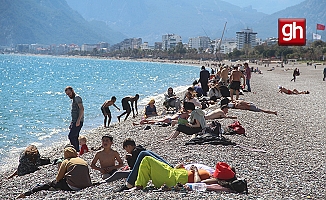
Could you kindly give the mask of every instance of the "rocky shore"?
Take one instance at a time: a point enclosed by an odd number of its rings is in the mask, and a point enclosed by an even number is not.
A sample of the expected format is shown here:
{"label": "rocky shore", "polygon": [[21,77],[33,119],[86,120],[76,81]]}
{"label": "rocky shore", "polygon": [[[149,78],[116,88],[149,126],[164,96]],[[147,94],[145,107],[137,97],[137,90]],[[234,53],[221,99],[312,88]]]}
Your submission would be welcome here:
{"label": "rocky shore", "polygon": [[[326,82],[322,81],[324,66],[318,66],[316,70],[313,66],[297,65],[285,65],[285,69],[274,65],[275,70],[269,71],[271,67],[257,66],[264,74],[253,74],[251,82],[253,92],[243,94],[240,98],[254,103],[260,108],[279,111],[277,116],[269,114],[248,111],[229,109],[229,115],[235,115],[246,130],[246,136],[236,135],[225,136],[245,148],[217,145],[184,145],[192,137],[181,133],[175,140],[167,141],[162,140],[174,131],[175,127],[160,127],[152,124],[150,130],[144,130],[145,126],[133,126],[131,122],[139,122],[141,115],[134,119],[130,117],[126,122],[117,123],[108,128],[100,127],[87,132],[88,148],[101,146],[101,135],[110,134],[115,138],[113,148],[117,150],[123,159],[126,153],[122,147],[123,140],[128,137],[132,138],[147,149],[154,151],[172,164],[198,162],[214,167],[218,161],[224,161],[236,168],[238,177],[244,178],[248,181],[249,195],[223,192],[190,192],[186,193],[174,192],[147,192],[139,191],[115,193],[112,191],[124,184],[124,180],[115,181],[84,189],[76,192],[54,191],[42,191],[31,195],[28,199],[311,199],[326,199],[325,181],[326,177],[325,160],[325,130],[326,111],[324,103],[326,94],[324,89]],[[11,173],[12,169],[1,175],[0,181],[1,185],[1,199],[13,199],[19,194],[34,186],[54,179],[57,171],[56,165],[45,165],[34,173],[8,180],[5,178]],[[42,151],[41,154],[54,159],[62,156],[62,150],[67,141],[60,146]],[[309,90],[311,94],[293,95],[279,94],[278,89],[279,84],[288,89]],[[290,82],[294,67],[299,67],[301,74],[295,82]],[[90,164],[96,152],[92,151],[81,156]],[[100,172],[90,169],[91,177],[94,182],[100,180]],[[221,119],[221,124],[226,126],[232,123],[232,119]],[[253,151],[248,148],[254,148],[263,150],[266,152]],[[205,110],[212,110],[217,107],[212,106]],[[157,107],[162,106],[161,102],[157,101]]]}

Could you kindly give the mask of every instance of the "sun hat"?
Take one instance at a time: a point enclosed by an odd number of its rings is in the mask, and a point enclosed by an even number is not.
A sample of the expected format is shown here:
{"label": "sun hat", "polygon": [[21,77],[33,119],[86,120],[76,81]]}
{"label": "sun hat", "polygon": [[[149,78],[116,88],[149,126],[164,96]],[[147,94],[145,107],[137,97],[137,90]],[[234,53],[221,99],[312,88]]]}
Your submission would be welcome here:
{"label": "sun hat", "polygon": [[231,168],[227,163],[223,162],[219,162],[216,164],[216,168],[215,171],[213,175],[214,178],[222,180],[227,180],[231,179],[235,177],[235,173],[233,172]]}

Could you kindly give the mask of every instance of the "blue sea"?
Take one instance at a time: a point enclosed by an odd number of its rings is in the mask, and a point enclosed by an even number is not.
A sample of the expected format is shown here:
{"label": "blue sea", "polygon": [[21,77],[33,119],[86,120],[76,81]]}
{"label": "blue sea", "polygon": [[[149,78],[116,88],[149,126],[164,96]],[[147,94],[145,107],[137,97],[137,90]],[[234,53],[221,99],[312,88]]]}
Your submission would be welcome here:
{"label": "blue sea", "polygon": [[[139,111],[141,111],[150,98],[162,97],[168,87],[172,87],[176,90],[183,90],[190,85],[199,75],[200,67],[162,63],[113,60],[84,58],[16,55],[0,55],[0,130],[0,171],[4,170],[18,162],[18,153],[30,144],[34,144],[40,149],[55,145],[61,142],[69,143],[68,136],[68,128],[71,118],[70,113],[71,101],[64,91],[66,86],[72,86],[77,94],[82,97],[85,110],[85,121],[82,131],[93,129],[103,125],[103,117],[100,108],[104,101],[110,99],[113,95],[117,97],[117,106],[121,108],[121,99],[125,96],[140,94]],[[116,123],[116,116],[122,112],[112,107],[111,110],[113,117],[112,123]]]}

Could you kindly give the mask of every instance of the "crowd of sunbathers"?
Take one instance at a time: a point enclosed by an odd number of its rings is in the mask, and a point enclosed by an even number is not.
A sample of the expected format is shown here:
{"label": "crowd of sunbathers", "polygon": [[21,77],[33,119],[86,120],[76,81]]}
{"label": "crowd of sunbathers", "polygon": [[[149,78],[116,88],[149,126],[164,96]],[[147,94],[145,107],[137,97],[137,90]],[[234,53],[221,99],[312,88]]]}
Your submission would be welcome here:
{"label": "crowd of sunbathers", "polygon": [[[26,197],[40,190],[59,189],[71,191],[78,190],[91,186],[95,186],[104,182],[110,182],[126,177],[126,184],[115,191],[144,189],[150,179],[157,189],[162,191],[171,190],[190,190],[185,184],[200,182],[207,184],[207,190],[246,192],[246,181],[239,181],[234,168],[223,162],[218,162],[214,168],[201,164],[179,165],[174,167],[170,163],[153,152],[146,149],[140,145],[136,145],[134,140],[127,138],[122,145],[123,149],[127,152],[126,158],[128,166],[123,167],[123,161],[118,152],[112,149],[113,137],[108,135],[103,135],[101,149],[98,149],[91,164],[91,168],[100,172],[104,181],[92,183],[89,173],[87,162],[79,156],[88,151],[85,137],[80,137],[81,151],[77,152],[73,145],[66,146],[63,151],[64,156],[55,162],[58,166],[58,173],[54,181],[34,187],[26,192],[22,193],[17,197]],[[165,124],[177,127],[169,136],[165,140],[176,138],[181,132],[190,135],[195,135],[208,126],[206,120],[212,120],[224,118],[237,119],[237,116],[228,116],[228,108],[278,115],[276,111],[267,110],[259,108],[251,102],[239,100],[240,90],[245,88],[246,82],[248,87],[247,91],[251,91],[248,74],[243,71],[239,70],[240,66],[233,66],[232,72],[227,65],[220,65],[220,69],[216,72],[212,69],[211,75],[203,65],[199,81],[194,81],[192,86],[186,92],[184,98],[178,97],[174,92],[172,87],[168,88],[163,105],[167,111],[172,111],[173,115],[160,118],[154,117],[158,115],[154,99],[151,99],[145,109],[144,116],[139,123],[133,123],[133,125],[154,124]],[[18,169],[8,178],[33,172],[41,165],[40,156],[35,146],[30,146],[22,153]],[[117,116],[119,123],[122,116],[126,115],[125,120],[131,113],[138,115],[137,103],[139,95],[129,96],[122,99],[122,107],[124,111],[121,115]],[[113,97],[102,105],[101,109],[104,116],[104,126],[108,127],[112,118],[109,106],[113,105],[120,110],[115,104],[117,98]],[[308,91],[289,90],[279,86],[279,92],[289,94],[309,94]],[[210,112],[203,111],[208,107],[219,103],[220,107]],[[244,63],[244,69],[248,68],[248,64]],[[236,98],[232,99],[235,92]],[[237,184],[233,184],[236,180]]]}

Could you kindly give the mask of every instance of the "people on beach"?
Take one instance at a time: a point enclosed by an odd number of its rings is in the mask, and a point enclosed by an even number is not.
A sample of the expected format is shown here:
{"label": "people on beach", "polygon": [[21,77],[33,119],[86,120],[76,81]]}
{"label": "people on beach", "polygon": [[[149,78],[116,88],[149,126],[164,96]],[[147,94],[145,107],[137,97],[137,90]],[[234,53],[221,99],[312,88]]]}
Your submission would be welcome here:
{"label": "people on beach", "polygon": [[250,68],[247,62],[245,64],[244,62],[245,72],[245,78],[247,87],[247,91],[250,92],[251,92],[251,87],[250,83],[251,77],[251,73],[252,73]]}
{"label": "people on beach", "polygon": [[263,112],[265,113],[277,115],[277,111],[264,110],[264,109],[259,108],[254,104],[251,102],[247,102],[243,100],[236,100],[229,103],[228,102],[228,107],[231,108],[236,109],[247,110],[255,112]]}
{"label": "people on beach", "polygon": [[113,105],[116,109],[120,111],[120,107],[119,109],[115,104],[116,100],[116,98],[117,97],[113,96],[112,95],[111,100],[106,100],[101,107],[101,110],[104,117],[104,127],[109,127],[112,117],[111,112],[109,108],[109,106]]}
{"label": "people on beach", "polygon": [[83,125],[84,119],[84,108],[83,104],[82,99],[79,95],[76,94],[71,86],[67,86],[65,89],[65,92],[67,96],[69,96],[70,99],[72,99],[72,103],[71,114],[72,120],[69,127],[70,131],[68,137],[70,141],[71,144],[73,145],[77,152],[79,152],[79,143],[78,139],[80,131]]}
{"label": "people on beach", "polygon": [[208,91],[208,96],[210,99],[211,100],[215,102],[221,97],[221,92],[220,94],[219,86],[214,83],[209,84],[210,86],[209,93]]}
{"label": "people on beach", "polygon": [[[91,168],[100,171],[102,175],[102,178],[105,179],[109,177],[120,168],[123,166],[123,162],[118,152],[112,149],[111,147],[113,143],[113,137],[108,135],[104,135],[102,138],[102,145],[103,149],[102,150],[97,152],[94,157],[91,164]],[[99,168],[96,164],[98,160],[100,162],[100,166]],[[118,164],[116,166],[116,162],[117,160]]]}
{"label": "people on beach", "polygon": [[244,82],[244,87],[245,85],[245,77],[242,72],[239,71],[237,65],[234,66],[234,70],[232,70],[230,77],[230,93],[231,101],[233,101],[233,95],[235,90],[236,94],[236,99],[237,101],[239,97],[239,93],[241,86],[241,78],[243,78]]}
{"label": "people on beach", "polygon": [[189,117],[189,113],[187,111],[184,111],[177,113],[171,116],[167,116],[162,118],[156,119],[143,119],[138,123],[133,122],[133,124],[134,126],[139,125],[148,124],[163,123],[174,126],[176,124],[182,124],[186,123],[183,121],[187,121],[188,117]]}
{"label": "people on beach", "polygon": [[20,155],[18,168],[9,176],[8,175],[7,179],[10,179],[14,177],[15,176],[22,176],[26,174],[32,173],[38,170],[40,168],[37,168],[43,164],[38,150],[36,146],[34,145],[29,145]]}
{"label": "people on beach", "polygon": [[204,92],[201,86],[202,85],[199,85],[197,81],[196,79],[193,83],[192,89],[193,87],[193,92],[196,96],[197,97],[202,97],[204,94]]}
{"label": "people on beach", "polygon": [[[122,102],[123,111],[124,110],[126,111],[117,117],[119,122],[121,117],[126,114],[124,121],[127,119],[131,112],[131,110],[133,114],[133,118],[135,118],[134,107],[135,104],[136,115],[138,115],[137,101],[139,100],[139,94],[134,95],[136,96],[128,96],[123,98],[121,102]],[[129,103],[130,101],[130,105]]]}
{"label": "people on beach", "polygon": [[163,104],[167,109],[170,107],[172,107],[176,109],[176,111],[179,111],[181,107],[181,105],[180,98],[176,96],[176,94],[174,92],[172,87],[169,87],[167,93],[163,95],[165,96],[165,100]]}
{"label": "people on beach", "polygon": [[86,143],[87,143],[87,138],[84,136],[79,136],[78,141],[79,139],[79,143],[81,147],[79,152],[79,156],[83,155],[85,153],[89,152],[89,150]]}
{"label": "people on beach", "polygon": [[203,95],[206,96],[207,96],[207,93],[209,89],[208,87],[208,83],[210,76],[210,75],[209,71],[205,69],[205,66],[202,66],[201,68],[199,81],[203,90]]}
{"label": "people on beach", "polygon": [[279,92],[282,93],[289,94],[293,94],[297,95],[298,94],[308,94],[311,92],[307,91],[299,91],[296,89],[290,90],[285,88],[281,86],[279,86]]}
{"label": "people on beach", "polygon": [[137,179],[139,167],[144,157],[149,156],[154,158],[172,167],[174,167],[166,161],[161,157],[155,153],[151,151],[145,149],[140,145],[136,146],[135,142],[131,138],[127,138],[123,143],[123,147],[127,152],[126,159],[131,170],[126,180],[126,184],[117,190],[114,191],[116,192],[120,192],[124,190],[127,190],[135,186],[135,182]]}
{"label": "people on beach", "polygon": [[237,117],[235,116],[227,116],[228,110],[228,106],[226,105],[222,105],[220,109],[217,109],[205,115],[205,119],[207,120],[211,120],[224,118],[237,119]]}
{"label": "people on beach", "polygon": [[145,108],[145,118],[152,117],[152,116],[156,116],[158,115],[156,110],[155,101],[154,99],[151,99]]}
{"label": "people on beach", "polygon": [[186,92],[184,102],[188,102],[192,103],[197,107],[201,108],[202,106],[201,102],[195,97],[193,93],[189,92]]}
{"label": "people on beach", "polygon": [[190,112],[191,112],[189,119],[189,123],[183,124],[179,124],[175,132],[170,135],[166,140],[169,140],[175,138],[182,132],[188,135],[192,135],[201,131],[202,129],[203,128],[207,126],[204,116],[205,116],[205,112],[203,112],[200,108],[196,109],[194,104],[190,102],[185,102],[184,107],[184,109]]}
{"label": "people on beach", "polygon": [[229,69],[227,65],[224,65],[223,68],[220,73],[220,78],[221,76],[220,83],[223,85],[228,85],[229,75],[228,77],[229,71]]}
{"label": "people on beach", "polygon": [[290,80],[295,82],[296,80],[296,76],[299,76],[300,74],[300,72],[298,68],[295,68],[293,72],[293,78]]}
{"label": "people on beach", "polygon": [[326,81],[326,66],[323,70],[323,77],[324,75],[323,80],[324,81]]}
{"label": "people on beach", "polygon": [[87,187],[92,186],[91,178],[90,177],[88,165],[86,161],[81,158],[77,156],[77,152],[73,147],[68,147],[64,149],[64,160],[61,164],[55,180],[41,185],[38,185],[27,191],[17,196],[17,198],[23,198],[41,190],[48,190],[51,188],[63,190],[68,191],[76,191]]}

